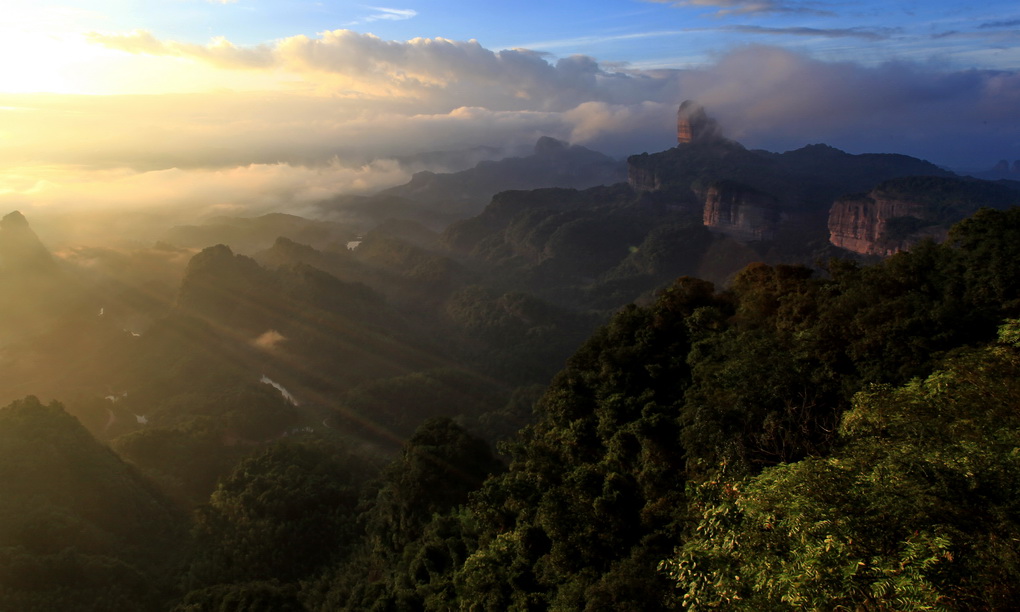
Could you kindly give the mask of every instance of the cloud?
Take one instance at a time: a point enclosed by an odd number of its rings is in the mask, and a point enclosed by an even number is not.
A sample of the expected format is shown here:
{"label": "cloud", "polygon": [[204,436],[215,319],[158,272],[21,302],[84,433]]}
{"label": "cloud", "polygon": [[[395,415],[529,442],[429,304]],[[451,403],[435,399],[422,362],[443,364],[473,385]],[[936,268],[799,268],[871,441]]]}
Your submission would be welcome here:
{"label": "cloud", "polygon": [[252,344],[258,348],[267,351],[273,351],[281,343],[287,340],[287,338],[275,330],[271,329],[265,332],[256,338],[252,340]]}
{"label": "cloud", "polygon": [[737,25],[717,28],[721,30],[753,34],[805,36],[827,38],[857,38],[871,41],[886,40],[897,30],[889,28],[874,29],[856,28],[848,28],[826,29],[807,27],[767,27],[748,25]]}
{"label": "cloud", "polygon": [[[865,66],[848,62],[824,62],[780,48],[760,45],[742,47],[718,56],[713,64],[685,70],[636,70],[606,66],[585,55],[557,59],[527,49],[488,50],[475,41],[418,38],[407,41],[390,41],[348,30],[333,30],[314,38],[299,36],[283,39],[270,47],[238,48],[223,40],[207,46],[169,45],[140,32],[111,42],[143,52],[167,49],[207,61],[291,71],[338,95],[325,103],[305,100],[301,114],[317,118],[314,130],[285,111],[294,100],[279,100],[279,113],[265,112],[283,120],[294,137],[287,145],[292,150],[329,152],[322,144],[323,135],[335,142],[357,142],[378,154],[391,147],[432,148],[463,146],[473,135],[475,144],[497,145],[546,133],[559,137],[570,136],[583,144],[607,146],[612,154],[625,155],[622,145],[640,140],[622,136],[627,129],[636,134],[669,133],[662,110],[687,98],[700,99],[732,134],[764,148],[790,146],[829,139],[838,147],[841,139],[857,150],[898,151],[956,162],[979,153],[980,147],[954,153],[939,132],[959,132],[966,143],[988,138],[987,150],[1009,150],[1017,122],[984,119],[976,109],[1003,108],[1004,91],[994,94],[989,84],[1016,72],[975,71],[956,72],[931,65],[900,63]],[[261,121],[260,113],[245,124],[245,132],[224,139],[224,143],[242,143],[249,154],[263,152],[260,162],[281,150],[275,124]],[[785,28],[731,26],[737,31],[871,40],[892,36],[896,30]],[[643,148],[669,144],[669,140],[646,140]],[[985,132],[993,124],[1001,135],[1000,139]],[[904,136],[899,143],[888,140],[897,133]],[[228,127],[244,118],[226,118]]]}
{"label": "cloud", "polygon": [[410,9],[400,9],[377,7],[368,7],[378,12],[364,19],[367,22],[385,20],[397,21],[410,19],[417,16],[417,11]]}
{"label": "cloud", "polygon": [[201,45],[159,40],[149,32],[144,30],[137,30],[129,34],[103,34],[95,32],[87,34],[87,39],[92,42],[109,48],[136,54],[144,54],[162,56],[186,57],[208,62],[221,67],[230,68],[267,68],[274,63],[271,46],[261,45],[249,48],[238,48],[224,38],[218,37],[207,45]]}
{"label": "cloud", "polygon": [[800,2],[786,2],[774,0],[646,0],[653,2],[667,4],[678,7],[707,7],[718,8],[717,16],[757,14],[790,13],[801,13],[821,15],[831,15],[830,12],[817,9]]}
{"label": "cloud", "polygon": [[1009,20],[1005,20],[982,23],[977,28],[984,29],[1013,28],[1020,27],[1020,19],[1011,19]]}
{"label": "cloud", "polygon": [[[523,110],[527,109],[564,110],[608,91],[606,84],[621,81],[616,74],[604,71],[591,57],[567,57],[550,64],[544,54],[524,49],[488,50],[475,41],[456,41],[440,38],[418,38],[403,42],[384,40],[370,34],[362,34],[349,30],[334,30],[321,33],[318,37],[296,36],[280,40],[272,46],[238,47],[224,39],[218,39],[208,45],[199,45],[159,41],[151,33],[140,31],[125,35],[91,34],[92,42],[131,53],[185,57],[224,68],[273,69],[301,75],[311,84],[350,96],[371,99],[414,101],[422,109],[447,111],[458,106],[478,106],[492,109]],[[614,96],[639,102],[645,94],[640,87],[643,79],[631,79],[627,88],[616,88]]]}
{"label": "cloud", "polygon": [[[173,168],[164,170],[137,171],[124,168],[106,170],[84,169],[72,166],[20,167],[6,168],[15,175],[30,176],[35,180],[19,189],[5,176],[0,182],[0,210],[21,210],[29,216],[88,211],[90,215],[115,213],[147,214],[163,220],[164,225],[192,223],[197,219],[221,215],[254,215],[283,210],[300,211],[311,209],[315,203],[341,193],[370,193],[389,186],[406,182],[411,175],[392,160],[380,160],[360,167],[349,167],[337,163],[315,168],[285,164],[241,166],[219,170]],[[65,231],[70,235],[94,235],[100,233],[96,228],[82,226]]]}
{"label": "cloud", "polygon": [[738,50],[721,58],[713,68],[685,77],[687,87],[700,92],[698,99],[717,117],[728,135],[749,144],[776,150],[800,146],[808,142],[825,142],[855,152],[900,152],[926,158],[939,163],[981,166],[976,160],[1020,156],[1020,130],[1014,121],[1020,98],[1020,72],[975,71],[941,71],[928,66],[892,62],[871,68],[851,63],[828,63],[776,48],[756,46]]}

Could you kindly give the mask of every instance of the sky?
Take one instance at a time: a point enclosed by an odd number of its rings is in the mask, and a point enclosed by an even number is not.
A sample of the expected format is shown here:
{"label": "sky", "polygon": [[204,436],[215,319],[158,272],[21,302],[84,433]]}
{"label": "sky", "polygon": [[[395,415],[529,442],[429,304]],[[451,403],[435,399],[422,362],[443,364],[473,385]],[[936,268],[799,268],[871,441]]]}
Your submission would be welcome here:
{"label": "sky", "polygon": [[495,3],[412,0],[376,3],[290,0],[5,0],[0,32],[0,211],[174,209],[197,215],[309,210],[308,204],[339,193],[366,193],[406,181],[416,169],[439,169],[414,156],[433,151],[466,151],[483,147],[520,152],[546,134],[619,157],[673,147],[676,106],[695,98],[719,121],[725,135],[750,147],[783,152],[820,141],[852,153],[906,153],[955,169],[982,170],[1003,159],[1020,159],[1020,3],[1010,0],[967,3],[939,1],[609,0]]}

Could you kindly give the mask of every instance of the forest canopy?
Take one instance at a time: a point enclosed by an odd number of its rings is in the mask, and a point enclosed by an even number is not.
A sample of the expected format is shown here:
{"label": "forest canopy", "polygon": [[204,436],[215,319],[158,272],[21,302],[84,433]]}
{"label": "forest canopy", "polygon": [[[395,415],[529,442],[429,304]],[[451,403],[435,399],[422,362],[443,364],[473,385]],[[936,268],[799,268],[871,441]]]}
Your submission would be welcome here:
{"label": "forest canopy", "polygon": [[[0,500],[0,608],[117,610],[526,610],[783,609],[1008,609],[1020,607],[1020,419],[1020,210],[985,210],[954,227],[945,243],[924,242],[872,265],[831,259],[820,272],[798,265],[750,264],[725,289],[693,277],[680,277],[645,304],[624,306],[584,341],[545,388],[530,384],[510,393],[481,374],[442,367],[360,382],[345,398],[348,418],[386,422],[407,435],[395,456],[328,424],[316,431],[292,426],[318,408],[286,402],[266,386],[176,396],[152,415],[163,430],[135,430],[104,446],[62,405],[27,397],[0,409],[0,469],[6,489]],[[565,312],[523,295],[473,288],[455,294],[449,315],[473,324],[473,350],[498,362],[506,338],[523,329],[540,339],[552,328],[578,330]],[[502,428],[532,407],[526,426],[494,450],[477,431]],[[387,411],[421,401],[426,408],[418,423]],[[367,303],[377,299],[361,287],[343,286]],[[525,359],[523,352],[506,351],[502,360]],[[444,407],[465,416],[448,419]]]}

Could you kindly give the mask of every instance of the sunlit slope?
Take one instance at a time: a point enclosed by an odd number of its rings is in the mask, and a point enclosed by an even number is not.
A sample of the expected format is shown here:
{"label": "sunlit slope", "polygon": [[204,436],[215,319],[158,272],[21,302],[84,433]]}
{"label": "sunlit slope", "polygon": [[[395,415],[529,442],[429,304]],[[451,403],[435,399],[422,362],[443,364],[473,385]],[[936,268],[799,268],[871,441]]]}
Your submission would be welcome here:
{"label": "sunlit slope", "polygon": [[29,394],[51,397],[65,397],[85,391],[101,393],[104,385],[102,378],[111,358],[125,348],[131,336],[105,316],[101,300],[53,257],[32,230],[23,215],[16,211],[6,215],[0,223],[0,403]]}

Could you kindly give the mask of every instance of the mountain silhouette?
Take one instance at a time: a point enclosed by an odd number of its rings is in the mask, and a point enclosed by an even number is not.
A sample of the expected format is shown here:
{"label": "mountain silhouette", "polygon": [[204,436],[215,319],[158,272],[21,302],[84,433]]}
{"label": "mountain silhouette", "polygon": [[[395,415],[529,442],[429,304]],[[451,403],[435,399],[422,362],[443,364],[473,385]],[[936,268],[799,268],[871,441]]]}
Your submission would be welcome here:
{"label": "mountain silhouette", "polygon": [[601,153],[546,136],[538,139],[531,155],[481,162],[472,168],[454,173],[418,172],[405,184],[390,188],[371,196],[342,196],[322,202],[319,207],[324,213],[348,220],[374,225],[388,218],[412,219],[439,231],[449,223],[481,212],[495,194],[507,190],[527,190],[548,187],[584,188],[621,182],[626,179],[625,165]]}

